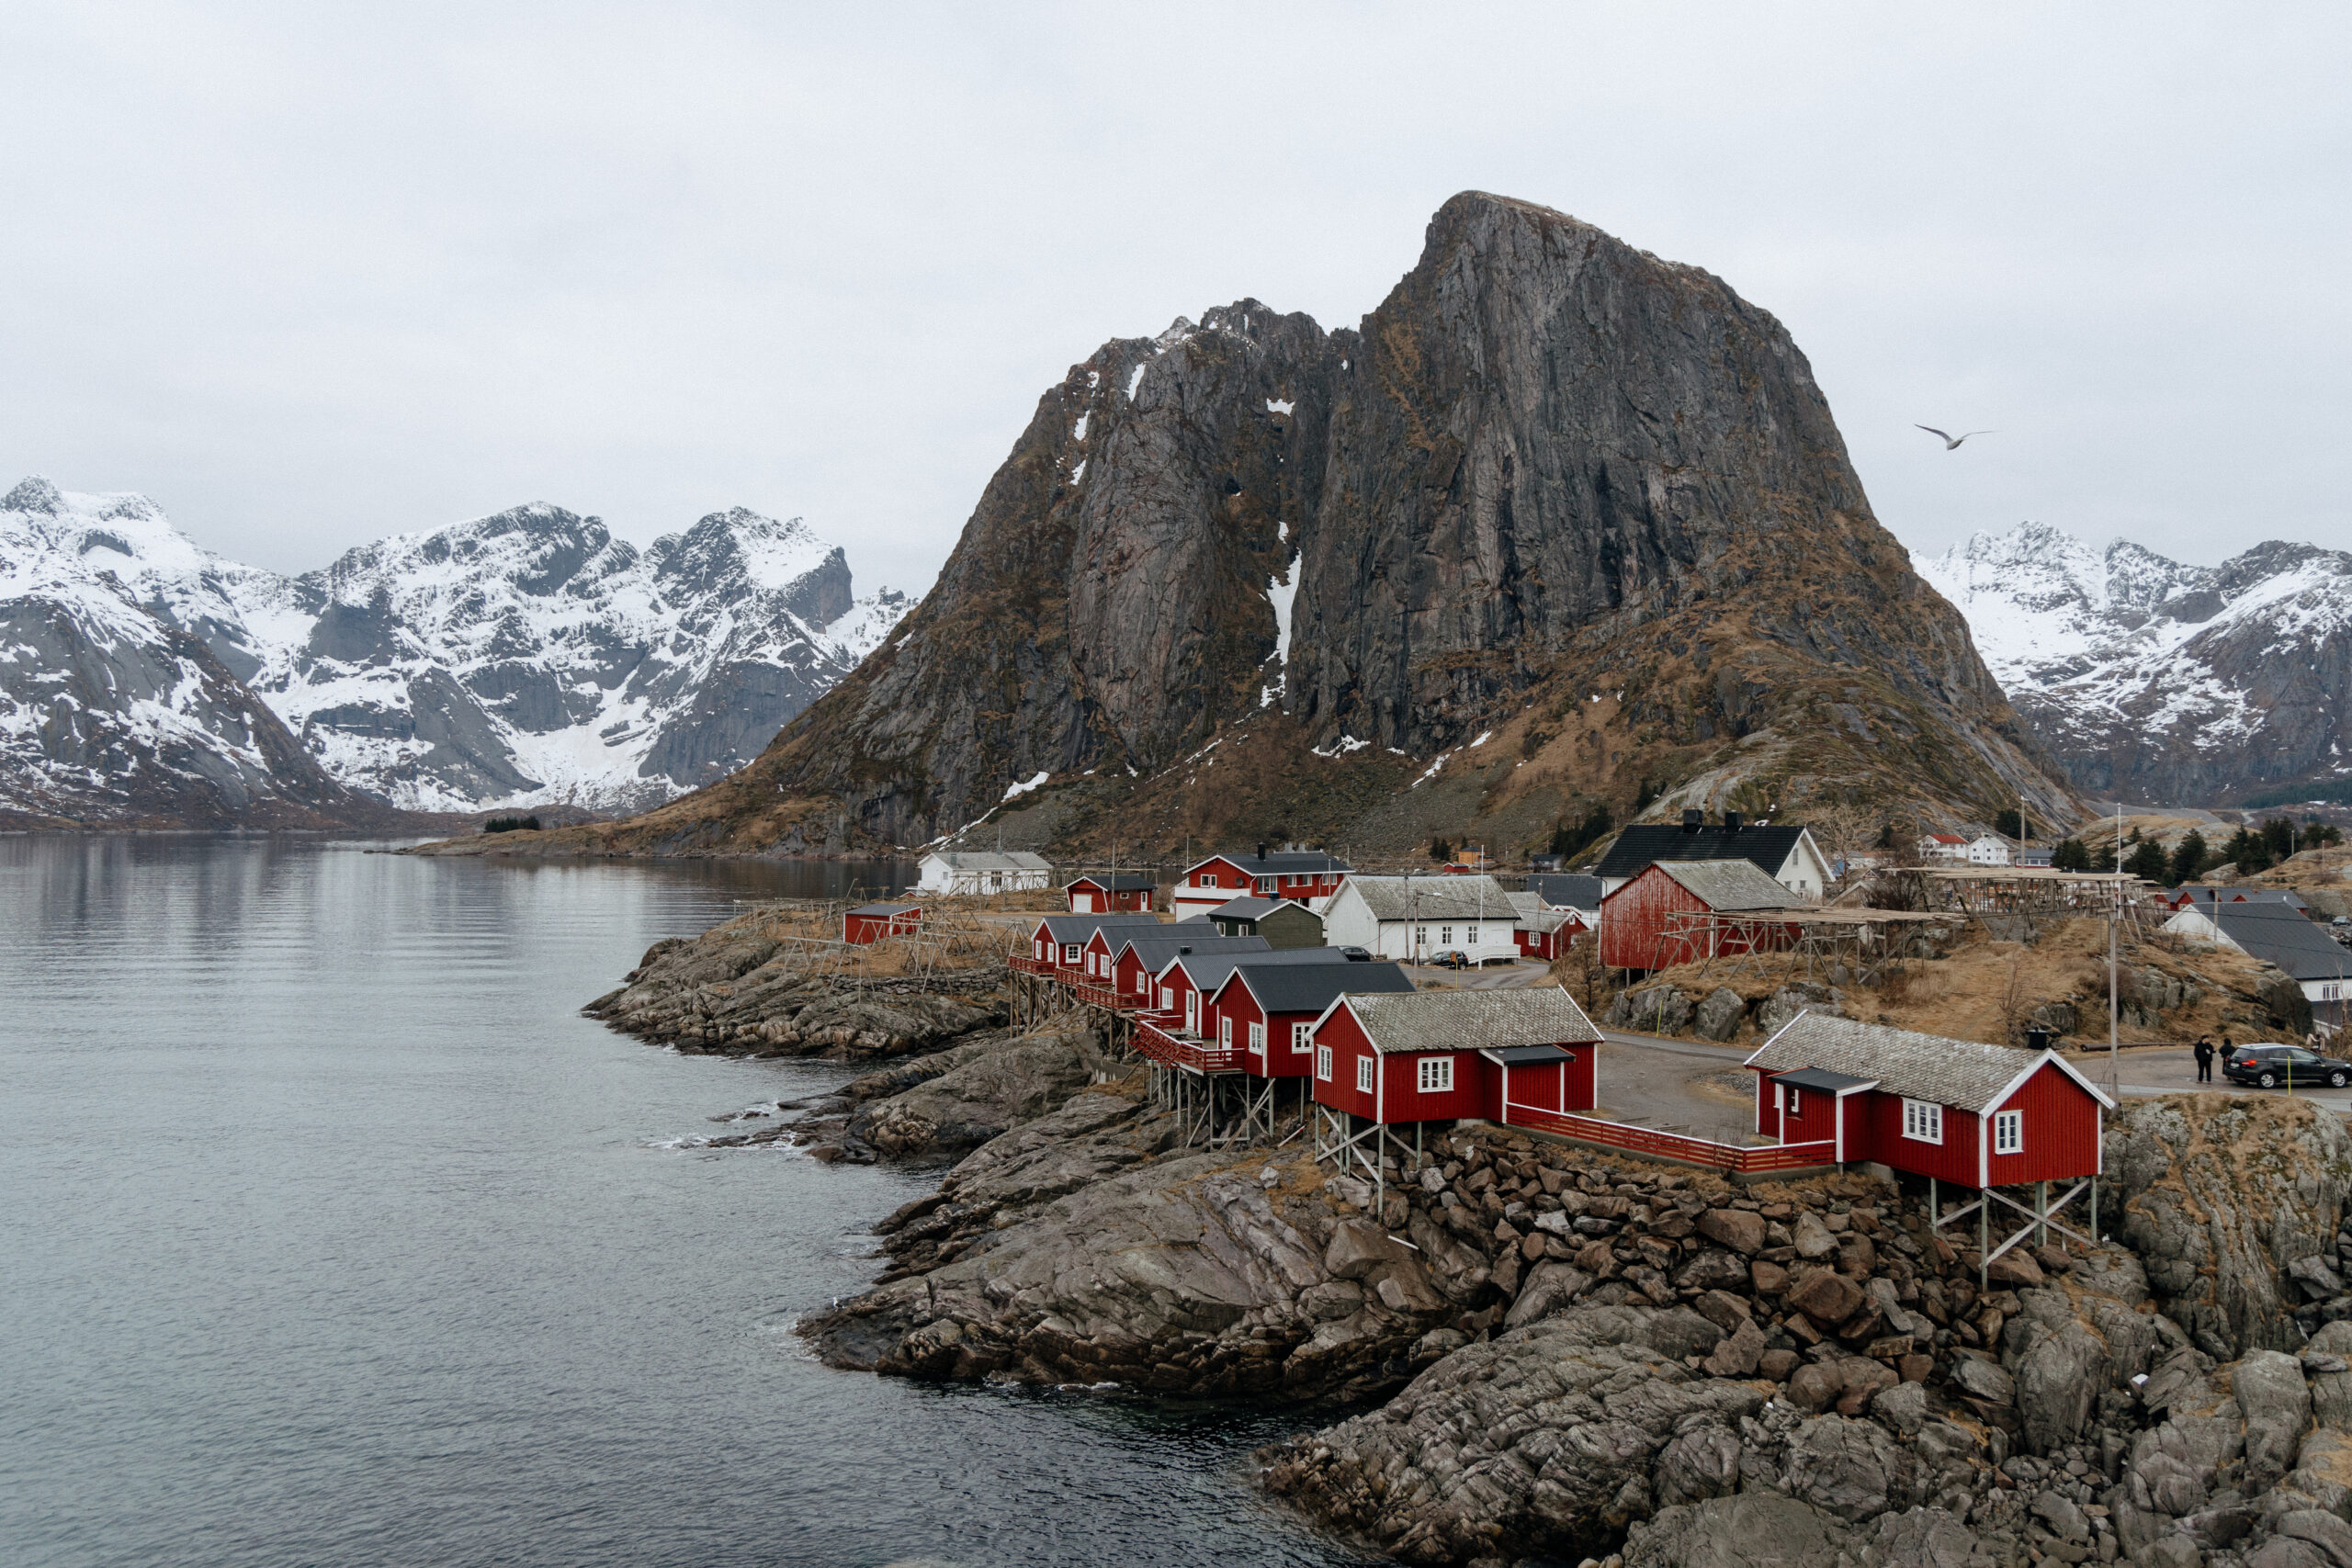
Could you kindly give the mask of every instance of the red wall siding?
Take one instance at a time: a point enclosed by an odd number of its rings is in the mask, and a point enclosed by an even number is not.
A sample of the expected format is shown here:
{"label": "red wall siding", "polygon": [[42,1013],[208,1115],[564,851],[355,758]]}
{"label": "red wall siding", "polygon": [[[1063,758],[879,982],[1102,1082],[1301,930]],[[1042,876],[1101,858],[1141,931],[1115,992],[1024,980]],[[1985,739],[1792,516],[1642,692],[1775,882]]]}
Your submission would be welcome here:
{"label": "red wall siding", "polygon": [[1905,1172],[1931,1176],[1973,1188],[1977,1180],[1977,1119],[1973,1113],[1951,1107],[1944,1108],[1940,1146],[1902,1137],[1902,1097],[1868,1089],[1849,1097],[1845,1156],[1848,1161],[1875,1160]]}
{"label": "red wall siding", "polygon": [[[1250,1040],[1249,1025],[1264,1021],[1262,1010],[1246,987],[1228,975],[1227,981],[1219,987],[1204,1013],[1215,1015],[1207,1024],[1205,1032],[1213,1038],[1216,1037],[1217,1019],[1232,1019],[1234,1045],[1247,1053]],[[1268,1076],[1266,1053],[1254,1055],[1245,1055],[1243,1060],[1249,1071],[1257,1076]]]}
{"label": "red wall siding", "polygon": [[[1604,898],[1600,939],[1601,963],[1612,967],[1655,971],[1699,955],[1682,940],[1667,940],[1673,927],[1668,916],[1702,911],[1708,906],[1654,864]],[[1793,944],[1797,935],[1795,926],[1764,928],[1758,932],[1755,946],[1769,951]],[[1727,954],[1749,951],[1747,940],[1734,936],[1722,939],[1719,952]]]}
{"label": "red wall siding", "polygon": [[1566,1100],[1566,1070],[1570,1063],[1557,1063],[1547,1066],[1522,1066],[1498,1070],[1498,1100],[1491,1119],[1508,1122],[1512,1106],[1526,1107],[1558,1112],[1583,1108],[1571,1106]]}
{"label": "red wall siding", "polygon": [[1277,1012],[1270,1019],[1268,1032],[1267,1077],[1295,1077],[1312,1076],[1313,1045],[1303,1051],[1293,1051],[1289,1043],[1294,1023],[1313,1023],[1316,1014],[1302,1012]]}
{"label": "red wall siding", "polygon": [[1315,1079],[1313,1092],[1316,1102],[1344,1111],[1368,1117],[1374,1115],[1375,1096],[1356,1091],[1356,1060],[1372,1053],[1369,1043],[1352,1015],[1343,1004],[1333,1010],[1316,1033],[1316,1044],[1331,1048],[1334,1058],[1330,1080]]}
{"label": "red wall siding", "polygon": [[2046,1064],[1995,1110],[2020,1109],[2025,1116],[2023,1153],[2013,1156],[1992,1155],[1987,1145],[1991,1180],[1996,1186],[2025,1181],[2076,1179],[2098,1173],[2100,1158],[2100,1108],[2094,1099],[2056,1066]]}
{"label": "red wall siding", "polygon": [[[1383,1120],[1391,1124],[1467,1118],[1499,1118],[1499,1068],[1470,1048],[1450,1052],[1421,1055],[1392,1054],[1382,1057],[1385,1091]],[[1418,1089],[1418,1064],[1429,1056],[1450,1056],[1453,1062],[1453,1088],[1447,1092],[1424,1094]]]}
{"label": "red wall siding", "polygon": [[[1804,1089],[1798,1090],[1801,1108],[1796,1115],[1781,1115],[1780,1137],[1786,1144],[1832,1139],[1836,1136],[1838,1114],[1835,1096],[1825,1091]],[[1849,1145],[1854,1143],[1854,1134],[1862,1124],[1863,1117],[1859,1109],[1849,1104]]]}
{"label": "red wall siding", "polygon": [[1769,1074],[1759,1070],[1756,1074],[1757,1111],[1756,1127],[1759,1135],[1778,1138],[1780,1132],[1779,1115],[1775,1106],[1772,1080]]}
{"label": "red wall siding", "polygon": [[[1082,878],[1069,885],[1066,890],[1072,912],[1142,912],[1150,909],[1152,893],[1144,889],[1125,889],[1114,893],[1091,878]],[[1091,897],[1090,908],[1081,910],[1078,906],[1080,894]]]}

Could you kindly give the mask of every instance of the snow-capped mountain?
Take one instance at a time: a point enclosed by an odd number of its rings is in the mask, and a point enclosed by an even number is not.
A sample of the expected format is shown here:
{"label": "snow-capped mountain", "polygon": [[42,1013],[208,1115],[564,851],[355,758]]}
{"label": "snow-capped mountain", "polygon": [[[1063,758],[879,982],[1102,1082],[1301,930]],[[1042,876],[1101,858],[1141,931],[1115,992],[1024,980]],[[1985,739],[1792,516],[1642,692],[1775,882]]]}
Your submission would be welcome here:
{"label": "snow-capped mountain", "polygon": [[2184,565],[2122,539],[2098,549],[2049,525],[2028,523],[2004,535],[1980,533],[1917,569],[1967,619],[1980,653],[2016,706],[2080,788],[2142,800],[2186,804],[2230,803],[2302,786],[2340,788],[2352,775],[2352,739],[2344,723],[2344,700],[2352,693],[2352,554],[2281,542],[2265,542],[2213,569]]}
{"label": "snow-capped mountain", "polygon": [[[326,774],[375,798],[413,810],[458,810],[561,801],[606,810],[644,807],[732,771],[882,640],[909,606],[902,593],[855,600],[844,555],[797,520],[780,522],[741,509],[713,514],[642,551],[612,536],[600,521],[542,503],[356,548],[320,570],[291,578],[226,561],[194,545],[141,496],[68,494],[31,479],[0,500],[0,554],[9,570],[5,610],[69,599],[120,646],[142,619],[146,642],[175,637],[206,651],[223,674],[258,694]],[[49,732],[60,707],[31,688],[12,697],[10,738]],[[49,668],[59,650],[23,634],[0,634],[0,671]]]}

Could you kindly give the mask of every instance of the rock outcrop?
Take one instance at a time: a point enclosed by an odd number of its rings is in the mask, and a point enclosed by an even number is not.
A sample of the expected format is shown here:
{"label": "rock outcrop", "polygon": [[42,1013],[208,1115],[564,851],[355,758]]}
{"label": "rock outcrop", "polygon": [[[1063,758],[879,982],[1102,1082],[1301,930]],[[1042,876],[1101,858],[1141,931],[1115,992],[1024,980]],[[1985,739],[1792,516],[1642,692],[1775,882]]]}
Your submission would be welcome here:
{"label": "rock outcrop", "polygon": [[[1953,613],[1875,520],[1809,367],[1779,322],[1703,271],[1661,261],[1560,212],[1483,193],[1464,193],[1434,215],[1420,260],[1357,329],[1333,331],[1246,299],[1150,337],[1111,341],[1050,389],[982,495],[936,587],[867,661],[736,778],[614,829],[551,840],[618,852],[754,852],[836,842],[914,843],[962,827],[1040,779],[1038,831],[1108,814],[1132,843],[1272,827],[1338,836],[1453,756],[1464,815],[1546,814],[1573,795],[1632,804],[1642,780],[1683,782],[1668,805],[1803,804],[1816,789],[1989,811],[2022,795],[2040,817],[2071,815],[2065,787],[2043,770]],[[1247,772],[1316,760],[1279,795],[1257,795],[1202,748],[1263,735],[1270,751]]]}

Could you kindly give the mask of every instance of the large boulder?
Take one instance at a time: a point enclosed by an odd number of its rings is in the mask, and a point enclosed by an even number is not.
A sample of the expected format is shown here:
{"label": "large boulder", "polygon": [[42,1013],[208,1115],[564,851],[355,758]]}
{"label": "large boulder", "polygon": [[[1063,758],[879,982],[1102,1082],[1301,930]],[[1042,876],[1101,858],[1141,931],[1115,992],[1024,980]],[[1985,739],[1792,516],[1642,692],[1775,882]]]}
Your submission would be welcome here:
{"label": "large boulder", "polygon": [[1662,1508],[1653,1520],[1634,1523],[1627,1533],[1623,1554],[1624,1568],[1817,1568],[1837,1559],[1848,1542],[1842,1521],[1795,1499],[1765,1490]]}
{"label": "large boulder", "polygon": [[1696,1032],[1703,1038],[1719,1042],[1728,1042],[1736,1036],[1746,1017],[1747,1004],[1739,993],[1727,987],[1719,987],[1697,1006],[1694,1021]]}
{"label": "large boulder", "polygon": [[[1383,1407],[1261,1454],[1267,1485],[1320,1517],[1408,1562],[1434,1563],[1545,1552],[1574,1558],[1600,1549],[1628,1523],[1653,1511],[1653,1473],[1669,1474],[1678,1488],[1729,1487],[1738,1422],[1762,1408],[1765,1394],[1751,1383],[1699,1378],[1646,1342],[1650,1316],[1634,1309],[1595,1305],[1577,1307],[1445,1357]],[[1659,1473],[1659,1455],[1676,1443],[1675,1462]],[[1722,1437],[1694,1436],[1712,1425]]]}
{"label": "large boulder", "polygon": [[895,1095],[867,1101],[852,1113],[847,1134],[887,1155],[904,1157],[961,1152],[984,1144],[1013,1127],[1045,1115],[1088,1085],[1104,1061],[1093,1035],[1081,1029],[1068,1029],[1006,1039],[992,1038],[957,1046],[913,1063],[901,1071],[921,1073],[921,1081]]}
{"label": "large boulder", "polygon": [[2228,1361],[2253,1348],[2293,1349],[2303,1337],[2292,1314],[2301,1295],[2287,1274],[2291,1263],[2316,1254],[2333,1254],[2352,1179],[2352,1135],[2340,1117],[2301,1100],[2182,1094],[2133,1104],[2112,1122],[2106,1159],[2123,1198],[2121,1234],[2143,1261],[2160,1306],[2210,1354]]}
{"label": "large boulder", "polygon": [[[2007,1325],[2003,1337],[2004,1365],[2013,1379],[2019,1421],[2029,1448],[2043,1454],[2083,1438],[2090,1429],[2103,1393],[2127,1387],[2130,1379],[2144,1371],[2161,1342],[2158,1318],[2134,1310],[2146,1290],[2137,1282],[2138,1262],[2120,1248],[2106,1248],[2099,1269],[2069,1274],[2057,1285],[2018,1291],[2019,1310]],[[2114,1284],[2127,1294],[2120,1296],[2088,1287],[2086,1279]]]}

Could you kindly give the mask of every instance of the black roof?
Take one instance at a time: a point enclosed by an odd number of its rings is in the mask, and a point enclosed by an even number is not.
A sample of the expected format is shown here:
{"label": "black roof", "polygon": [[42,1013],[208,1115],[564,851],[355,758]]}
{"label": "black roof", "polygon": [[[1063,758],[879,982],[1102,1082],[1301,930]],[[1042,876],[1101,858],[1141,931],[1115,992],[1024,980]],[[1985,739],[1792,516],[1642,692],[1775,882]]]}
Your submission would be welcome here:
{"label": "black roof", "polygon": [[1155,915],[1140,912],[1110,912],[1106,913],[1070,913],[1047,915],[1042,922],[1053,939],[1064,943],[1083,942],[1101,929],[1160,925]]}
{"label": "black roof", "polygon": [[1100,886],[1109,891],[1144,891],[1156,890],[1157,885],[1156,879],[1149,875],[1122,874],[1115,875],[1081,874],[1065,886],[1074,886],[1082,882]]}
{"label": "black roof", "polygon": [[1519,1066],[1547,1064],[1572,1059],[1573,1052],[1555,1044],[1546,1044],[1482,1049],[1481,1055],[1505,1066]]}
{"label": "black roof", "polygon": [[1567,874],[1533,874],[1527,878],[1526,890],[1536,893],[1544,904],[1554,908],[1597,908],[1602,897],[1601,878],[1598,875]]}
{"label": "black roof", "polygon": [[1736,830],[1718,825],[1702,825],[1693,829],[1669,824],[1634,825],[1624,829],[1595,869],[1600,878],[1632,878],[1651,863],[1664,862],[1746,859],[1775,877],[1805,830],[1801,825],[1744,826]]}
{"label": "black roof", "polygon": [[2294,907],[2272,900],[2202,906],[2197,912],[2217,919],[2223,933],[2253,957],[2271,963],[2296,980],[2352,978],[2352,955]]}
{"label": "black roof", "polygon": [[1108,937],[1115,958],[1132,948],[1149,973],[1158,973],[1170,960],[1185,953],[1263,953],[1270,950],[1265,938],[1252,934],[1226,936],[1211,931],[1205,932],[1164,931],[1164,934],[1143,932],[1129,934],[1114,931]]}
{"label": "black roof", "polygon": [[[1306,1012],[1318,1014],[1345,994],[1410,992],[1416,987],[1396,964],[1387,962],[1365,963],[1300,961],[1294,959],[1269,964],[1248,959],[1234,967],[1261,1007],[1269,1012]],[[1304,949],[1292,952],[1337,953],[1327,949]]]}
{"label": "black roof", "polygon": [[[1245,952],[1223,951],[1176,956],[1162,964],[1158,973],[1163,973],[1170,963],[1182,964],[1194,984],[1205,992],[1214,991],[1236,968],[1246,965],[1252,968],[1300,966],[1361,970],[1366,965],[1350,963],[1340,950],[1327,947],[1307,947],[1289,950]],[[1260,941],[1263,939],[1234,939],[1238,941]]]}
{"label": "black roof", "polygon": [[1874,1080],[1826,1069],[1809,1067],[1774,1075],[1776,1081],[1801,1089],[1810,1089],[1833,1094],[1844,1089],[1856,1088]]}

